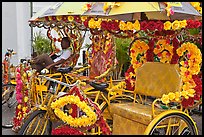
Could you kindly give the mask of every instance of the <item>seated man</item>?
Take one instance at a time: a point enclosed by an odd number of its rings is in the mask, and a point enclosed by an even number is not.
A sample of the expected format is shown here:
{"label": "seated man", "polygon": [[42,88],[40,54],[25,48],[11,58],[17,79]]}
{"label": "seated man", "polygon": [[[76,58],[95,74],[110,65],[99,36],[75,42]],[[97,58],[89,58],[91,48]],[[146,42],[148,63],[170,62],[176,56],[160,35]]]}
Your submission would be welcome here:
{"label": "seated man", "polygon": [[47,54],[43,54],[36,57],[31,61],[32,63],[31,68],[32,66],[32,68],[37,70],[37,72],[41,72],[42,69],[47,68],[45,69],[50,69],[58,65],[59,65],[63,64],[66,60],[67,59],[71,56],[72,53],[70,45],[70,39],[67,37],[63,37],[65,38],[62,38],[61,46],[62,48],[62,52],[60,56],[59,56],[54,59],[48,55]]}

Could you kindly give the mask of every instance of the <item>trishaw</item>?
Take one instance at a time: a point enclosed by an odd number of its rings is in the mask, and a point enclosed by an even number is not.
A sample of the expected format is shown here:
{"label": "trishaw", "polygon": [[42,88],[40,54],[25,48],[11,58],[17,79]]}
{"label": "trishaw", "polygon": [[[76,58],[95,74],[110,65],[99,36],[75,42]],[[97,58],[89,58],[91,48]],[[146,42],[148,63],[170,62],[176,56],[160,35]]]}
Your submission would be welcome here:
{"label": "trishaw", "polygon": [[[20,90],[24,97],[22,101],[17,107],[15,122],[15,127],[20,134],[86,134],[90,135],[103,134],[142,134],[155,135],[164,134],[168,135],[175,134],[183,135],[190,134],[190,135],[199,134],[194,120],[188,114],[188,108],[199,105],[195,102],[201,100],[202,91],[201,80],[198,76],[201,66],[202,59],[200,50],[197,45],[202,45],[202,29],[202,21],[197,20],[167,21],[138,20],[132,21],[123,21],[75,15],[57,15],[47,16],[49,15],[30,21],[31,26],[43,27],[48,29],[48,36],[52,41],[52,45],[63,36],[68,36],[73,38],[73,48],[78,57],[81,46],[81,36],[80,31],[88,29],[91,33],[91,55],[88,50],[86,58],[90,66],[77,70],[73,70],[68,72],[61,68],[61,73],[51,72],[51,74],[41,75],[37,74],[33,70],[31,75],[22,76],[17,78],[22,80],[29,85],[22,84]],[[115,79],[113,74],[115,69],[116,63],[114,37],[127,38],[132,39],[129,49],[129,55],[131,59],[131,64],[125,75],[125,79]],[[84,71],[87,68],[90,76],[75,75]],[[55,38],[51,35],[51,31],[57,31],[59,38]],[[22,66],[18,71],[18,74],[24,74]],[[56,122],[60,125],[56,128],[52,127]],[[74,61],[75,66],[77,57],[73,57]],[[195,28],[196,33],[192,32]],[[59,75],[60,79],[55,78]]]}

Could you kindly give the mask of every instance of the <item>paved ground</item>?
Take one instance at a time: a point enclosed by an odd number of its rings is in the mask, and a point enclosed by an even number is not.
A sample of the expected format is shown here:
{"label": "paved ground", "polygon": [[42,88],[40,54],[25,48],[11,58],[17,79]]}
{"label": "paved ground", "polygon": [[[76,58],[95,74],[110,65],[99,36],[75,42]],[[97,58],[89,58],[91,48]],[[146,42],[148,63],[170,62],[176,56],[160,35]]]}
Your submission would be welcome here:
{"label": "paved ground", "polygon": [[[194,119],[197,124],[199,135],[202,135],[202,114],[193,114],[191,117]],[[5,112],[4,111],[5,106],[2,106],[2,121],[5,120],[5,116],[6,117],[11,119],[13,114],[14,114],[15,108],[14,108],[15,106],[10,109],[9,111]],[[18,134],[14,132],[10,129],[8,129],[2,128],[2,135],[16,135]]]}

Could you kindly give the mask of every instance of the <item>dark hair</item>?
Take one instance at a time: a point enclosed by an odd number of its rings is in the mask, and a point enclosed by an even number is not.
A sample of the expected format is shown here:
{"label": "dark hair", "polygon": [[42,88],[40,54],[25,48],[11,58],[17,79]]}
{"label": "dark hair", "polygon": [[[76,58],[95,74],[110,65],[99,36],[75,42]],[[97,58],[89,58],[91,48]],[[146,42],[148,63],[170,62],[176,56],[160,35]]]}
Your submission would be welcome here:
{"label": "dark hair", "polygon": [[70,45],[70,41],[69,37],[64,37],[63,36],[62,41],[66,41],[65,42],[69,44],[67,45]]}

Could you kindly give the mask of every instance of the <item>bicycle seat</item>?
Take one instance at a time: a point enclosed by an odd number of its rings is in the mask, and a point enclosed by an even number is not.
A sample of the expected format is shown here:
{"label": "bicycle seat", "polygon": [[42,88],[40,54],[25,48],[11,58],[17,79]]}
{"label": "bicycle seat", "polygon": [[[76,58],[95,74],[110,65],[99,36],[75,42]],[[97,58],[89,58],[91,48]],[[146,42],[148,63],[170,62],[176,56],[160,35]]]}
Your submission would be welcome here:
{"label": "bicycle seat", "polygon": [[107,83],[102,83],[90,82],[90,85],[96,89],[97,90],[104,91],[105,89],[106,88],[110,85]]}
{"label": "bicycle seat", "polygon": [[72,71],[74,69],[71,67],[67,67],[63,68],[58,68],[57,71],[63,73],[68,73]]}

